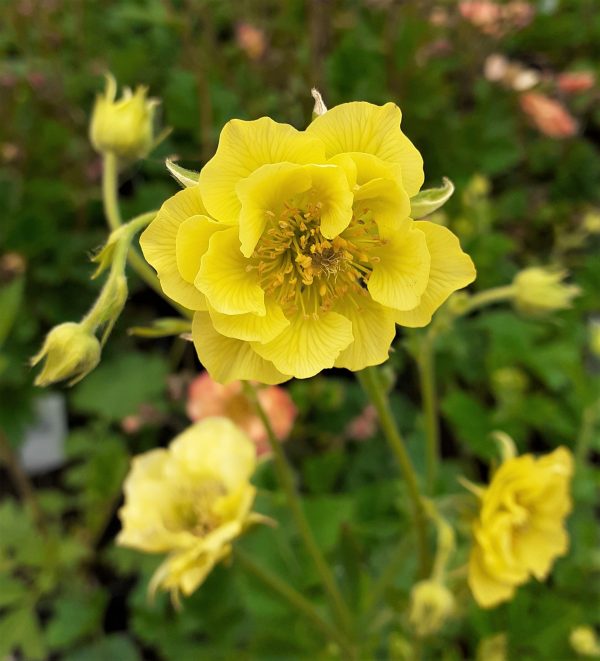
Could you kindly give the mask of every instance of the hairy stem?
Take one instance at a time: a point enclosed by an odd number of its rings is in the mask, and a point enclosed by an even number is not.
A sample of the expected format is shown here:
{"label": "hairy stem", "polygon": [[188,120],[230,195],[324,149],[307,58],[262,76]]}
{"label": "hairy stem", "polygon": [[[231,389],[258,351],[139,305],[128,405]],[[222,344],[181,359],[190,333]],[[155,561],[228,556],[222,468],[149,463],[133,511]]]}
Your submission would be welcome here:
{"label": "hairy stem", "polygon": [[289,507],[305,546],[316,567],[333,610],[343,630],[347,632],[351,630],[352,618],[331,571],[316,541],[303,511],[301,501],[294,482],[294,476],[291,467],[286,459],[280,443],[276,437],[269,419],[260,402],[255,389],[250,382],[244,382],[244,388],[247,395],[253,403],[259,416],[264,424],[273,456],[276,472],[280,483],[286,495]]}
{"label": "hairy stem", "polygon": [[437,393],[435,374],[434,336],[428,333],[421,337],[416,360],[419,374],[426,440],[426,466],[427,488],[428,493],[433,493],[439,467],[440,442],[439,433],[438,408]]}
{"label": "hairy stem", "polygon": [[[122,220],[118,202],[118,159],[113,153],[105,153],[103,161],[103,171],[102,186],[104,213],[110,230],[114,230],[122,225]],[[167,297],[162,290],[160,283],[152,268],[148,265],[138,251],[131,246],[128,251],[127,260],[129,264],[137,274],[147,285],[168,302],[183,316],[187,318],[193,318],[193,312],[185,308]]]}
{"label": "hairy stem", "polygon": [[398,463],[412,503],[418,550],[419,562],[419,577],[426,577],[430,569],[430,551],[427,538],[427,529],[425,513],[416,473],[392,413],[389,401],[381,380],[377,368],[369,367],[357,373],[357,377],[362,386],[378,413],[382,430]]}
{"label": "hairy stem", "polygon": [[309,620],[329,639],[335,641],[343,651],[347,660],[356,658],[354,649],[340,632],[319,614],[313,604],[286,582],[257,563],[249,555],[237,548],[235,554],[237,561],[250,573],[285,600],[290,606]]}

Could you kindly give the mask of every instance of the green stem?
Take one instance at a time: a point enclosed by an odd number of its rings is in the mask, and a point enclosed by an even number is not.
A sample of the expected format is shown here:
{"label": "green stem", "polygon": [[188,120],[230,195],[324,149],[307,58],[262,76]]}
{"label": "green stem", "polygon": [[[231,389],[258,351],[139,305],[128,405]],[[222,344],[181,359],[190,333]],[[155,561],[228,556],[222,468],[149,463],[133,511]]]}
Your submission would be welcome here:
{"label": "green stem", "polygon": [[106,219],[111,230],[117,229],[122,223],[118,200],[118,159],[114,153],[104,153],[103,162],[102,190],[104,211]]}
{"label": "green stem", "polygon": [[420,380],[420,386],[426,437],[426,469],[428,493],[433,493],[437,476],[439,465],[440,444],[439,431],[437,389],[436,387],[434,357],[434,336],[427,332],[421,339],[416,359]]}
{"label": "green stem", "polygon": [[580,430],[577,438],[575,450],[575,457],[577,464],[581,465],[586,459],[589,449],[590,444],[592,440],[597,417],[600,415],[600,400],[585,408],[582,415],[582,420]]}
{"label": "green stem", "polygon": [[248,382],[244,382],[244,388],[245,392],[253,404],[266,429],[269,443],[273,455],[276,472],[280,483],[286,495],[289,507],[303,541],[316,567],[333,610],[340,624],[345,632],[351,631],[352,623],[352,617],[337,585],[333,575],[314,537],[304,513],[299,496],[296,489],[292,469],[285,457],[281,444],[276,437],[269,419],[258,398],[255,388]]}
{"label": "green stem", "polygon": [[319,614],[313,604],[283,580],[255,562],[252,558],[240,549],[235,549],[236,559],[243,567],[289,603],[291,607],[311,621],[328,639],[336,641],[348,659],[356,658],[354,649],[340,632]]}
{"label": "green stem", "polygon": [[474,294],[466,303],[465,307],[460,312],[460,316],[465,315],[479,308],[498,302],[509,300],[514,296],[515,287],[512,284],[493,288]]}
{"label": "green stem", "polygon": [[38,502],[35,490],[17,455],[13,449],[8,439],[0,428],[0,463],[4,465],[8,473],[21,500],[29,507],[35,524],[40,532],[44,535],[46,530],[43,512]]}
{"label": "green stem", "polygon": [[[104,153],[103,166],[102,188],[104,212],[109,228],[113,231],[122,225],[122,220],[118,200],[118,159],[113,153]],[[167,297],[162,290],[159,280],[153,270],[146,262],[139,252],[130,246],[128,250],[127,259],[129,264],[137,274],[148,286],[169,303],[184,317],[193,318],[193,312],[185,308]]]}
{"label": "green stem", "polygon": [[406,449],[405,444],[394,419],[388,398],[376,368],[369,367],[355,374],[378,413],[382,430],[396,458],[403,476],[413,508],[419,559],[419,576],[424,577],[428,575],[430,567],[430,551],[427,538],[427,530],[426,519],[416,473]]}

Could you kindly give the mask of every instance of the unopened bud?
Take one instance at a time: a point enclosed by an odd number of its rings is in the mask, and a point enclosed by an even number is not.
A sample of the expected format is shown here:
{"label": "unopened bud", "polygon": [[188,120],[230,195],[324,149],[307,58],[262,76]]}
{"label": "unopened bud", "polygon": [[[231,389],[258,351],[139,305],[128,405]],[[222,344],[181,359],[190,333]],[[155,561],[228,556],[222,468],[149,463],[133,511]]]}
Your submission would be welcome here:
{"label": "unopened bud", "polygon": [[97,95],[90,126],[90,138],[95,150],[101,153],[111,153],[124,160],[135,160],[145,157],[152,147],[154,140],[153,129],[155,109],[160,101],[153,99],[147,99],[147,88],[139,85],[134,93],[127,87],[120,99],[116,101],[117,84],[112,74],[107,74],[107,83],[105,93]]}
{"label": "unopened bud", "polygon": [[573,649],[578,655],[596,658],[600,658],[600,642],[594,630],[589,626],[579,626],[572,630],[569,637],[569,641]]}
{"label": "unopened bud", "polygon": [[508,657],[507,652],[508,645],[506,633],[499,633],[497,634],[483,639],[478,646],[476,659],[479,661],[507,661]]}
{"label": "unopened bud", "polygon": [[96,367],[100,360],[101,349],[97,338],[81,324],[71,322],[67,322],[54,327],[48,334],[39,353],[31,359],[31,366],[36,365],[44,359],[43,369],[35,379],[35,384],[42,387],[68,379],[71,386],[83,378]]}
{"label": "unopened bud", "polygon": [[425,580],[416,584],[411,592],[409,621],[418,636],[427,636],[438,632],[455,611],[455,601],[451,592],[440,582],[433,580]]}
{"label": "unopened bud", "polygon": [[571,307],[572,300],[580,294],[580,288],[575,285],[564,284],[563,280],[567,275],[566,271],[537,267],[532,267],[523,270],[517,274],[513,281],[514,289],[514,302],[518,310],[526,314],[535,315],[542,315],[546,313]]}

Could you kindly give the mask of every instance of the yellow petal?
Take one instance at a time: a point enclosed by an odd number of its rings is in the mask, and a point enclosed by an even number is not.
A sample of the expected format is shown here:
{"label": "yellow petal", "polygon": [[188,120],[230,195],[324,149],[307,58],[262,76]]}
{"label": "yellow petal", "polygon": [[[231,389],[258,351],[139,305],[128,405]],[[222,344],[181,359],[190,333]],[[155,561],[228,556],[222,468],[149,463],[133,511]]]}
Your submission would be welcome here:
{"label": "yellow petal", "polygon": [[310,195],[312,201],[321,205],[321,211],[320,230],[324,237],[330,239],[334,238],[347,228],[352,218],[353,210],[353,195],[349,188],[346,174],[343,169],[333,165],[311,165],[305,167],[309,170],[312,180]]}
{"label": "yellow petal", "polygon": [[237,223],[240,206],[235,190],[238,182],[247,177],[264,164],[287,162],[303,164],[324,162],[324,148],[318,139],[298,131],[289,125],[276,123],[267,116],[254,121],[230,120],[222,130],[216,154],[205,166],[200,173],[199,181],[203,194],[204,201],[212,216],[231,225]]}
{"label": "yellow petal", "polygon": [[336,367],[346,368],[353,371],[357,371],[369,366],[380,364],[387,360],[390,346],[395,334],[394,312],[374,301],[368,296],[347,296],[336,305],[335,310],[351,321],[354,340],[348,347],[341,352],[335,362]]}
{"label": "yellow petal", "polygon": [[515,591],[515,585],[499,581],[495,579],[486,572],[479,556],[480,552],[477,548],[471,551],[468,568],[468,583],[472,593],[478,605],[484,608],[490,608],[495,606],[504,601],[511,599]]}
{"label": "yellow petal", "polygon": [[195,288],[193,284],[184,279],[178,268],[176,253],[176,240],[180,225],[189,218],[198,215],[207,215],[200,195],[199,188],[196,186],[180,191],[164,203],[156,217],[140,237],[140,244],[145,258],[157,272],[161,286],[167,296],[185,307],[193,310],[206,309],[206,303],[204,295]]}
{"label": "yellow petal", "polygon": [[198,485],[207,475],[215,478],[225,486],[227,492],[233,491],[248,482],[254,471],[256,463],[256,452],[253,444],[246,434],[229,419],[222,417],[213,417],[193,424],[175,438],[170,445],[170,451],[176,463],[171,469],[196,479]]}
{"label": "yellow petal", "polygon": [[237,380],[252,380],[271,385],[278,384],[288,380],[292,377],[279,372],[270,361],[263,359],[254,351],[249,343],[236,339],[228,338],[216,332],[208,313],[200,312],[194,315],[192,330],[194,344],[200,360],[215,381],[224,384]]}
{"label": "yellow petal", "polygon": [[428,249],[431,256],[431,267],[427,287],[418,306],[408,311],[399,312],[396,316],[396,323],[404,326],[419,327],[427,325],[431,320],[433,314],[439,307],[453,292],[470,284],[476,278],[476,272],[471,258],[463,252],[456,236],[448,229],[428,221],[416,221],[415,226],[425,234]]}
{"label": "yellow petal", "polygon": [[381,260],[374,265],[372,273],[368,281],[367,287],[373,299],[381,304],[396,310],[409,310],[415,308],[419,303],[427,285],[430,268],[430,258],[424,233],[416,228],[414,221],[405,221],[399,230],[388,234],[385,238],[386,243],[381,247],[374,249],[373,254]]}
{"label": "yellow petal", "polygon": [[290,323],[278,304],[269,299],[265,299],[266,314],[262,316],[250,313],[237,315],[231,315],[220,313],[209,305],[209,311],[215,330],[219,333],[228,337],[246,341],[258,341],[264,343],[271,341],[281,333]]}
{"label": "yellow petal", "polygon": [[249,176],[238,183],[236,189],[241,205],[241,210],[239,220],[239,235],[242,254],[247,257],[251,256],[270,219],[278,217],[284,208],[284,203],[297,195],[308,190],[311,185],[311,179],[309,171],[302,166],[290,163],[276,163],[262,166]]}
{"label": "yellow petal", "polygon": [[415,146],[400,130],[401,111],[394,103],[387,103],[383,107],[364,102],[353,102],[336,106],[321,116],[314,119],[305,132],[319,138],[325,144],[327,158],[346,152],[362,152],[376,156],[385,162],[400,164],[402,169],[403,186],[410,198],[416,194],[422,186],[424,178],[422,158]]}
{"label": "yellow petal", "polygon": [[176,257],[179,274],[189,283],[193,284],[200,268],[201,259],[208,249],[210,237],[217,231],[225,229],[228,227],[205,216],[197,215],[189,218],[180,224],[176,238]]}
{"label": "yellow petal", "polygon": [[253,342],[252,346],[259,355],[272,362],[281,372],[300,378],[309,378],[324,369],[331,368],[341,351],[353,341],[351,321],[336,312],[328,312],[315,319],[312,315],[307,318],[300,314],[291,320],[290,326],[271,342],[264,344]]}
{"label": "yellow petal", "polygon": [[260,286],[256,269],[247,272],[248,260],[241,254],[237,227],[232,227],[223,231],[214,233],[209,242],[209,249],[202,258],[200,268],[195,283],[196,287],[205,294],[211,305],[217,310],[225,314],[236,314],[253,313],[261,315],[265,315],[264,292]]}

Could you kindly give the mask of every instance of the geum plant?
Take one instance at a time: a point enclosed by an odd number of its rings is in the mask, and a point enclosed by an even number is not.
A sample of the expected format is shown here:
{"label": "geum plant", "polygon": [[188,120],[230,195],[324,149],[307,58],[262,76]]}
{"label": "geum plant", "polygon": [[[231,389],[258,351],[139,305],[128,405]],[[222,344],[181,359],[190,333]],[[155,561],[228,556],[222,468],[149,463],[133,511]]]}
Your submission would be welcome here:
{"label": "geum plant", "polygon": [[[361,658],[367,643],[352,603],[347,600],[308,523],[294,474],[257,395],[260,384],[278,384],[293,378],[306,379],[335,366],[353,371],[378,414],[381,428],[395,457],[413,509],[411,543],[418,561],[407,620],[416,651],[422,638],[438,632],[448,619],[460,617],[455,600],[466,581],[478,606],[489,608],[512,598],[517,587],[533,577],[542,581],[569,544],[563,521],[571,507],[572,454],[562,447],[538,459],[528,454],[517,458],[511,439],[499,433],[503,460],[484,487],[463,480],[471,511],[470,561],[461,569],[455,530],[436,503],[443,494],[435,493],[439,448],[434,362],[435,339],[458,317],[499,301],[509,301],[535,315],[568,306],[578,290],[562,283],[563,273],[540,268],[522,270],[511,284],[471,295],[450,296],[475,280],[475,267],[450,229],[422,218],[439,208],[454,191],[448,179],[441,188],[421,191],[424,175],[421,154],[400,129],[401,113],[395,104],[346,103],[328,110],[317,91],[313,120],[303,132],[265,117],[252,121],[232,120],[224,126],[216,153],[198,174],[167,160],[168,169],[184,188],[160,207],[122,224],[117,196],[118,170],[147,154],[156,142],[153,132],[154,102],[143,87],[117,101],[115,81],[109,76],[106,92],[98,98],[89,131],[94,146],[103,156],[103,200],[111,235],[97,258],[99,274],[108,269],[108,277],[99,298],[80,323],[64,323],[51,331],[34,363],[45,361],[37,385],[82,379],[98,364],[102,348],[127,298],[126,262],[181,313],[181,319],[158,319],[151,331],[157,335],[190,335],[201,363],[217,383],[241,381],[267,431],[272,460],[293,521],[319,576],[334,617],[330,617],[283,579],[233,546],[254,524],[275,523],[253,510],[256,490],[250,482],[256,465],[255,447],[243,431],[228,419],[213,417],[190,426],[165,449],[156,449],[135,458],[125,486],[118,543],[150,553],[166,554],[149,587],[169,590],[176,605],[200,586],[217,562],[232,557],[311,622],[344,658]],[[429,328],[415,338],[426,426],[426,480],[416,472],[393,415],[386,381],[379,366],[386,362],[398,327]],[[139,242],[148,265],[131,245],[134,235],[144,228]]]}

